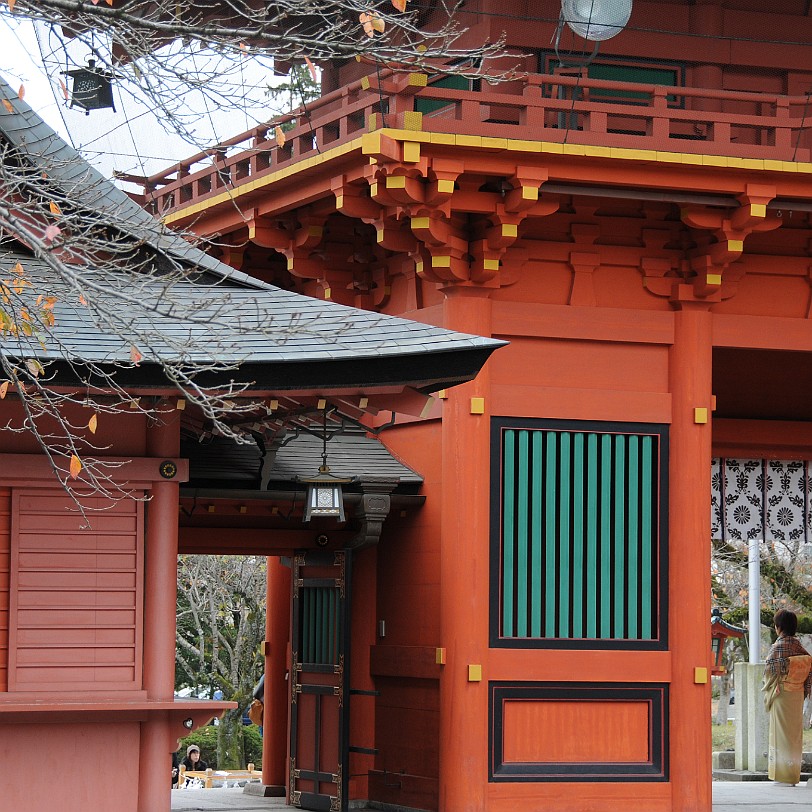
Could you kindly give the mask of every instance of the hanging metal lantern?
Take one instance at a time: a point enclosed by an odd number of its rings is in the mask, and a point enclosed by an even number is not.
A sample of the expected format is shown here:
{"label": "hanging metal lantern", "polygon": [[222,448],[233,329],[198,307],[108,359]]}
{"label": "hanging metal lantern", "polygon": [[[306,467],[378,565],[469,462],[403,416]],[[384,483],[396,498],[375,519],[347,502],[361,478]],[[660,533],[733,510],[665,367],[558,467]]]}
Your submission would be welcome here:
{"label": "hanging metal lantern", "polygon": [[113,75],[98,68],[94,59],[89,58],[86,67],[61,72],[72,79],[70,107],[77,106],[85,110],[85,114],[89,115],[90,110],[106,108],[111,108],[115,111],[112,88],[112,81]]}
{"label": "hanging metal lantern", "polygon": [[342,486],[351,483],[353,479],[333,476],[327,463],[327,409],[325,408],[323,414],[322,445],[322,463],[319,467],[317,475],[309,478],[300,478],[299,481],[308,485],[303,521],[308,522],[314,516],[332,517],[341,522],[345,521],[343,490]]}

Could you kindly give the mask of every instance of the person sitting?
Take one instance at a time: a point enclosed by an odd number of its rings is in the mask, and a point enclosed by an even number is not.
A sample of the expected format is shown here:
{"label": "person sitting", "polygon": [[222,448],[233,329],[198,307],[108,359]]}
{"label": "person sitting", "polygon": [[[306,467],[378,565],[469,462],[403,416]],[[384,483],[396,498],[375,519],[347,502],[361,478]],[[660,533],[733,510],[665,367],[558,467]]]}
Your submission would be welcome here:
{"label": "person sitting", "polygon": [[187,747],[187,754],[181,762],[186,771],[204,771],[208,768],[208,764],[200,758],[200,749],[197,745],[193,744]]}

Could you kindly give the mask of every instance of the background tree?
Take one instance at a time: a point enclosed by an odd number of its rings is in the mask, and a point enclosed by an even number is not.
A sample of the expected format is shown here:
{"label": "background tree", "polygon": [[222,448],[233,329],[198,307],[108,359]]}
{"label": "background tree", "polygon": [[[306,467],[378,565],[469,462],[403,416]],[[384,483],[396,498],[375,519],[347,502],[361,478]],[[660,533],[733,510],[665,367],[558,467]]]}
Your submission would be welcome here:
{"label": "background tree", "polygon": [[259,556],[201,556],[183,555],[179,557],[176,665],[176,688],[192,688],[195,693],[204,692],[211,698],[218,687],[223,691],[225,700],[238,702],[238,709],[224,713],[218,725],[217,748],[217,767],[221,769],[244,768],[242,712],[251,700],[252,693],[262,671],[261,645],[265,635],[265,591],[266,559]]}

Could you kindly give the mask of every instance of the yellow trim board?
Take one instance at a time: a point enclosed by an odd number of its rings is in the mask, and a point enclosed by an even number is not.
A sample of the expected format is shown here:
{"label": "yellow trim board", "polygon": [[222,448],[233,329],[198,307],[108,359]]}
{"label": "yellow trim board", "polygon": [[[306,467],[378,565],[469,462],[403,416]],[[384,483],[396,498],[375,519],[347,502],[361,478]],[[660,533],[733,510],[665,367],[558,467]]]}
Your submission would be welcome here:
{"label": "yellow trim board", "polygon": [[[638,160],[653,163],[671,164],[680,163],[689,165],[764,171],[812,174],[812,163],[658,151],[642,149],[578,145],[542,141],[532,142],[525,139],[497,139],[478,136],[420,132],[382,127],[374,132],[402,142],[429,142],[473,149],[497,147],[506,152],[528,153],[530,145],[538,145],[532,149],[541,153],[600,158],[615,160]],[[232,201],[257,190],[267,187],[307,169],[322,165],[362,147],[362,136],[349,142],[288,165],[277,171],[246,182],[233,189],[169,213],[162,220],[169,225],[201,213],[221,203]],[[416,150],[412,145],[412,156]]]}

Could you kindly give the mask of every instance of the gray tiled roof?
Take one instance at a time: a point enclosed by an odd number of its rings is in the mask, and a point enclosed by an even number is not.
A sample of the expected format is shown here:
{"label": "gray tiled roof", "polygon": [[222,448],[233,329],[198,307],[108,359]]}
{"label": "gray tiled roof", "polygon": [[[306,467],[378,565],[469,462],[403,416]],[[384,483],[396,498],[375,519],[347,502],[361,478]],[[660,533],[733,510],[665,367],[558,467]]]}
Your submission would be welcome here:
{"label": "gray tiled roof", "polygon": [[[229,439],[214,437],[207,443],[183,442],[181,453],[190,460],[190,483],[200,482],[233,483],[234,488],[251,482],[254,486],[260,481],[261,455],[255,443],[239,444]],[[357,433],[333,435],[328,444],[328,463],[332,474],[339,477],[358,477],[362,480],[374,478],[393,478],[405,485],[419,485],[423,481],[420,475],[394,457],[380,441]],[[270,483],[290,483],[301,477],[315,476],[321,461],[322,441],[313,435],[302,433],[277,450],[273,462],[269,479]]]}
{"label": "gray tiled roof", "polygon": [[[204,365],[214,361],[235,365],[314,365],[320,368],[293,377],[290,388],[323,379],[324,362],[353,362],[358,373],[358,364],[377,363],[379,372],[367,378],[369,383],[399,380],[428,390],[442,387],[446,369],[448,385],[472,378],[489,353],[504,343],[318,300],[288,292],[241,274],[192,246],[168,230],[90,166],[47,125],[0,78],[0,96],[11,103],[14,113],[0,105],[0,134],[60,186],[66,196],[100,215],[123,233],[163,254],[207,271],[204,280],[178,282],[169,290],[151,280],[132,293],[139,305],[115,318],[133,319],[135,328],[147,328],[152,339],[137,345],[143,356],[141,371],[164,362]],[[70,294],[57,304],[54,334],[46,343],[46,355],[35,341],[14,348],[8,336],[2,340],[8,353],[26,357],[83,359],[99,363],[128,362],[131,345],[121,337],[129,334],[107,320],[89,323],[88,312]],[[19,257],[28,272],[41,279],[49,279],[46,265],[30,257],[0,251],[0,262],[13,264]],[[427,362],[432,374],[420,375],[419,367]],[[347,386],[364,382],[360,373]],[[269,381],[274,385],[280,378],[278,371]],[[194,310],[194,320],[182,315]],[[94,294],[103,303],[106,293]],[[121,300],[111,299],[121,311]],[[388,361],[392,370],[380,369]],[[343,378],[330,384],[340,387]],[[103,268],[97,272],[104,279]]]}

